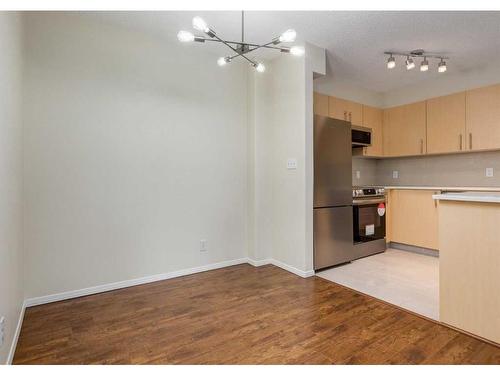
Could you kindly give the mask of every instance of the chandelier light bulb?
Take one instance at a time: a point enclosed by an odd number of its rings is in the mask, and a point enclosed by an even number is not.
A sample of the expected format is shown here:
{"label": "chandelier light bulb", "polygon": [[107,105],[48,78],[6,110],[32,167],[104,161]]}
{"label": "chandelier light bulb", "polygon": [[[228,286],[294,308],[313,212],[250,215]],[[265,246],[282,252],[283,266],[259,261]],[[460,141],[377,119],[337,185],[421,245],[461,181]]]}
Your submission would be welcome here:
{"label": "chandelier light bulb", "polygon": [[446,72],[447,69],[446,62],[443,60],[442,59],[438,65],[438,71],[439,73],[443,73]]}
{"label": "chandelier light bulb", "polygon": [[217,64],[220,66],[225,66],[227,63],[226,59],[224,57],[220,57],[217,61]]}
{"label": "chandelier light bulb", "polygon": [[190,42],[194,41],[195,37],[191,32],[185,31],[179,31],[177,35],[178,40],[181,42]]}
{"label": "chandelier light bulb", "polygon": [[411,69],[415,68],[415,64],[412,58],[408,56],[406,62],[406,68],[407,70],[411,70]]}
{"label": "chandelier light bulb", "polygon": [[300,46],[294,46],[290,48],[290,53],[295,56],[300,56],[304,55],[305,51],[304,47]]}
{"label": "chandelier light bulb", "polygon": [[396,65],[395,59],[391,54],[387,61],[387,68],[389,69],[393,69]]}
{"label": "chandelier light bulb", "polygon": [[279,38],[279,41],[283,43],[292,42],[294,42],[296,38],[296,31],[292,29],[289,29],[284,32],[283,32]]}
{"label": "chandelier light bulb", "polygon": [[206,33],[210,30],[207,24],[201,17],[197,16],[193,18],[192,23],[193,28],[197,30],[202,31]]}
{"label": "chandelier light bulb", "polygon": [[429,64],[426,58],[424,56],[424,59],[421,64],[420,69],[420,71],[424,72],[429,70]]}
{"label": "chandelier light bulb", "polygon": [[262,63],[256,63],[255,65],[254,63],[254,68],[255,68],[257,72],[262,73],[264,72],[266,68],[265,67]]}
{"label": "chandelier light bulb", "polygon": [[225,66],[226,64],[231,62],[231,58],[229,57],[221,57],[217,60],[217,64],[220,66]]}

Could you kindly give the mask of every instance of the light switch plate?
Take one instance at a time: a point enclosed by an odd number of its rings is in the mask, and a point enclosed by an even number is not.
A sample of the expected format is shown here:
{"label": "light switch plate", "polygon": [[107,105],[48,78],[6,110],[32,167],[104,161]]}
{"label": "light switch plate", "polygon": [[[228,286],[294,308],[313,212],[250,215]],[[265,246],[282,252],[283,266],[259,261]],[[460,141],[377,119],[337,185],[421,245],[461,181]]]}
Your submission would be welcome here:
{"label": "light switch plate", "polygon": [[297,164],[298,166],[297,159],[293,158],[292,158],[291,158],[287,160],[287,169],[297,169]]}
{"label": "light switch plate", "polygon": [[399,177],[399,172],[397,170],[393,170],[395,171],[392,171],[392,178],[394,179],[398,179]]}
{"label": "light switch plate", "polygon": [[356,171],[356,178],[359,179],[360,179],[360,171]]}
{"label": "light switch plate", "polygon": [[492,177],[494,176],[494,172],[493,168],[486,168],[485,173],[486,177]]}

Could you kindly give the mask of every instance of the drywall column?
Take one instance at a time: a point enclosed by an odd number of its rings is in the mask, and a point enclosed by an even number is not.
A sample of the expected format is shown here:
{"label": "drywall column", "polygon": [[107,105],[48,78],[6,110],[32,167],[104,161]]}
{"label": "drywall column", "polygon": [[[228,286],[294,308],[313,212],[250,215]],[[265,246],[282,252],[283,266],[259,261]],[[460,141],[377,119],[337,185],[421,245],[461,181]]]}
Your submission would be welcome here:
{"label": "drywall column", "polygon": [[[324,68],[324,50],[307,44],[306,58],[284,55],[266,64],[266,73],[260,74],[250,71],[250,81],[253,77],[253,86],[249,83],[249,128],[253,135],[249,148],[250,158],[249,168],[254,182],[254,190],[250,197],[250,206],[253,206],[253,227],[254,239],[249,248],[249,256],[258,262],[267,259],[284,268],[303,276],[312,275],[312,254],[313,250],[312,235],[312,192],[313,186],[312,133],[313,111],[312,105],[313,71],[321,70],[322,62]],[[288,168],[287,163],[290,159],[297,162],[297,168]]]}
{"label": "drywall column", "polygon": [[0,349],[0,364],[9,362],[13,353],[16,331],[23,303],[22,252],[22,136],[21,101],[22,58],[21,17],[18,13],[2,12],[0,16],[0,160],[0,316],[5,317],[4,342]]}

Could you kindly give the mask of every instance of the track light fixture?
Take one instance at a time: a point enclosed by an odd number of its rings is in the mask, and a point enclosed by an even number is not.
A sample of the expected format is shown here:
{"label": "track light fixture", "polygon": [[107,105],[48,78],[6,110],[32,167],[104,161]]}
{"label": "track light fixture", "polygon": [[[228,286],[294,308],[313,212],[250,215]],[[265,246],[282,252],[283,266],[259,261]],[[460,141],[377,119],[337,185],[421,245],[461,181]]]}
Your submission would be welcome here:
{"label": "track light fixture", "polygon": [[250,59],[247,54],[261,48],[274,49],[284,53],[289,53],[295,56],[302,56],[306,52],[302,46],[291,46],[293,47],[277,46],[281,43],[290,43],[295,41],[297,33],[292,29],[288,29],[279,36],[274,38],[269,42],[265,44],[256,44],[244,42],[244,10],[241,13],[241,32],[242,34],[240,42],[224,40],[218,36],[214,30],[210,28],[203,18],[197,16],[193,18],[192,25],[195,30],[205,33],[208,37],[198,36],[188,31],[179,31],[177,37],[180,42],[216,42],[224,44],[234,52],[233,56],[220,57],[217,61],[218,66],[224,66],[231,62],[234,58],[241,57],[247,60],[256,71],[262,73],[266,69],[263,63]]}
{"label": "track light fixture", "polygon": [[415,64],[413,60],[410,56],[407,56],[406,63],[406,68],[407,70],[411,70],[411,69],[415,68]]}
{"label": "track light fixture", "polygon": [[429,63],[428,59],[436,59],[440,60],[438,67],[438,72],[443,73],[447,71],[446,59],[449,58],[438,54],[427,53],[423,50],[420,49],[406,52],[387,51],[383,53],[390,56],[387,60],[387,68],[392,69],[396,66],[396,62],[394,56],[401,56],[406,58],[405,65],[407,70],[411,70],[415,68],[414,58],[424,58],[420,64],[420,71],[424,72],[429,70]]}

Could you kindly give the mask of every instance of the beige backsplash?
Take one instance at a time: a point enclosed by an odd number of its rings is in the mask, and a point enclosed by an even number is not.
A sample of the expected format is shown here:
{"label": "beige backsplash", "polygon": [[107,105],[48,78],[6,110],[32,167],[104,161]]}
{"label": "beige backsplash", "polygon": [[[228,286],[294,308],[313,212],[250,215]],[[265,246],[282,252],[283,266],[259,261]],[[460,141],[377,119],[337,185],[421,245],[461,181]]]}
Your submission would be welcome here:
{"label": "beige backsplash", "polygon": [[[490,187],[500,187],[500,151],[491,151],[491,152],[411,157],[384,159],[377,160],[353,157],[353,185],[383,185],[387,186],[400,185],[433,186],[467,186]],[[485,177],[485,169],[490,167],[494,169],[494,177]],[[394,170],[399,171],[399,179],[394,179],[391,175]],[[360,170],[360,179],[356,178],[356,170]]]}

